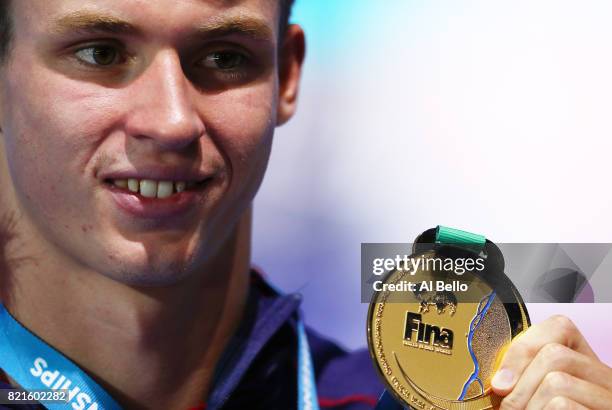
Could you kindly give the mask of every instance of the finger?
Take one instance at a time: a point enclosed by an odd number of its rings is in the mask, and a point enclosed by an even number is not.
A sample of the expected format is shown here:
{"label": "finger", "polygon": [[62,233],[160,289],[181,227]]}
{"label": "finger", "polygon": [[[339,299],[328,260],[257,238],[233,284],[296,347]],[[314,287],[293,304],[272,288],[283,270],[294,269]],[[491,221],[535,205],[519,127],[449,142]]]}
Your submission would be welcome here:
{"label": "finger", "polygon": [[564,316],[559,315],[550,318],[543,322],[533,326],[513,340],[500,362],[499,370],[495,374],[491,382],[494,392],[499,395],[504,396],[510,392],[526,368],[543,346],[552,343],[561,344],[587,356],[596,359],[597,357],[571,320]]}
{"label": "finger", "polygon": [[544,409],[545,410],[589,410],[589,409],[578,403],[570,399],[563,397],[556,397],[548,403]]}
{"label": "finger", "polygon": [[562,372],[602,387],[607,390],[612,391],[612,369],[599,361],[571,349],[561,344],[552,343],[542,347],[533,360],[519,378],[513,389],[506,397],[508,403],[512,403],[513,408],[525,408],[527,404],[543,382],[547,374],[554,372]]}
{"label": "finger", "polygon": [[547,375],[526,407],[527,410],[538,410],[543,408],[549,403],[559,396],[569,399],[589,409],[596,410],[600,410],[609,409],[612,401],[612,393],[600,386],[588,382],[562,372],[552,372]]}

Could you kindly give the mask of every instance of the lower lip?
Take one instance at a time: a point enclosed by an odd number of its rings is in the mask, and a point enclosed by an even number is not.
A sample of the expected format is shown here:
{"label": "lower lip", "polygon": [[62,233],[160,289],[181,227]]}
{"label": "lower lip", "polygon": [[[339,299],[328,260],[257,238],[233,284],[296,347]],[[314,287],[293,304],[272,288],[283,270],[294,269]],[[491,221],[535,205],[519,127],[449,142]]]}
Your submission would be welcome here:
{"label": "lower lip", "polygon": [[175,217],[183,215],[192,210],[199,201],[198,200],[203,194],[203,190],[206,189],[206,185],[200,187],[196,190],[189,190],[174,194],[169,197],[161,199],[157,198],[147,198],[122,189],[118,188],[113,185],[106,186],[115,202],[121,210],[135,217],[153,219],[162,219]]}

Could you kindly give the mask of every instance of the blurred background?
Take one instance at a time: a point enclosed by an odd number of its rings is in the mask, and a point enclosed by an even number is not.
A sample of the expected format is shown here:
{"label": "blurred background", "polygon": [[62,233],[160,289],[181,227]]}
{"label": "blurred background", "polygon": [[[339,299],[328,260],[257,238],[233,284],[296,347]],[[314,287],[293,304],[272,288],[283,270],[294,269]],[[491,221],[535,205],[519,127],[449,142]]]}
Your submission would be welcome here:
{"label": "blurred background", "polygon": [[[410,242],[423,230],[441,224],[480,233],[497,242],[612,242],[612,185],[609,180],[612,173],[612,2],[601,0],[418,1],[414,0],[297,0],[292,19],[306,29],[308,47],[298,113],[290,123],[278,129],[268,173],[255,204],[254,261],[281,290],[303,292],[305,317],[309,325],[351,349],[366,346],[365,323],[367,304],[360,303],[360,243],[365,242]],[[557,312],[571,316],[603,360],[612,365],[612,327],[607,320],[612,304],[529,304],[533,323]]]}

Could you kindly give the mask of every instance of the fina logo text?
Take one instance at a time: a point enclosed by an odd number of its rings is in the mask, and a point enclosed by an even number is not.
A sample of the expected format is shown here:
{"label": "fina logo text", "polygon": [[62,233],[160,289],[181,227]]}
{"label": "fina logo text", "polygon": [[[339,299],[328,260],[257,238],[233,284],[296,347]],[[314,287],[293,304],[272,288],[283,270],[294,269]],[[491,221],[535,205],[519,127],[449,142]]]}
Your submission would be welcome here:
{"label": "fina logo text", "polygon": [[404,344],[411,346],[446,354],[450,354],[453,346],[453,334],[452,330],[436,326],[422,322],[422,315],[417,313],[407,312],[406,317],[404,336]]}
{"label": "fina logo text", "polygon": [[39,378],[44,385],[53,390],[68,390],[68,398],[71,403],[74,410],[98,410],[99,406],[97,402],[93,402],[92,398],[88,393],[80,391],[80,387],[76,386],[71,389],[70,388],[72,381],[65,376],[61,374],[59,370],[52,371],[47,369],[48,365],[45,359],[38,357],[33,362],[34,367],[30,369],[30,373],[35,377]]}

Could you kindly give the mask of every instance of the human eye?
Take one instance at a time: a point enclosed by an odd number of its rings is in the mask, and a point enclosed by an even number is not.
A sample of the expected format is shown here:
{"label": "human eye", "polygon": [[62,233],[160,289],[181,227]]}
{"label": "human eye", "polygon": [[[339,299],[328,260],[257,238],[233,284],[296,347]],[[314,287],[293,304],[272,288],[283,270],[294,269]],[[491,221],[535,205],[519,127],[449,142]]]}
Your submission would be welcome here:
{"label": "human eye", "polygon": [[245,85],[257,81],[271,71],[273,59],[269,58],[265,50],[249,45],[238,44],[237,42],[227,42],[223,41],[203,45],[189,52],[192,57],[188,59],[185,68],[188,77],[199,89],[228,89]]}
{"label": "human eye", "polygon": [[117,65],[125,62],[126,60],[124,53],[117,46],[108,44],[95,44],[82,47],[74,51],[74,55],[81,63],[96,67],[101,67]]}
{"label": "human eye", "polygon": [[223,50],[219,51],[215,51],[207,54],[203,59],[201,65],[206,68],[224,71],[234,71],[243,68],[248,62],[248,58],[243,54],[239,52],[231,50]]}

